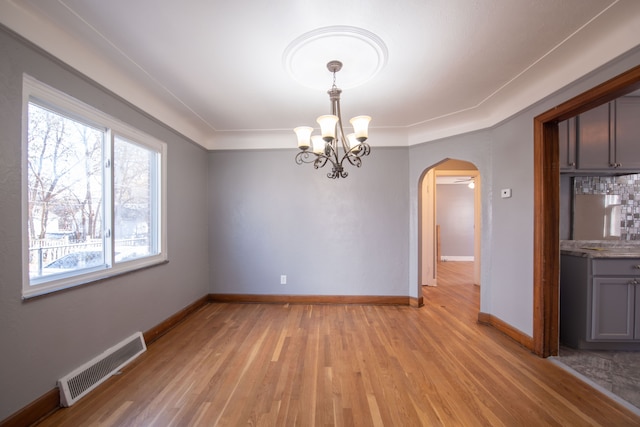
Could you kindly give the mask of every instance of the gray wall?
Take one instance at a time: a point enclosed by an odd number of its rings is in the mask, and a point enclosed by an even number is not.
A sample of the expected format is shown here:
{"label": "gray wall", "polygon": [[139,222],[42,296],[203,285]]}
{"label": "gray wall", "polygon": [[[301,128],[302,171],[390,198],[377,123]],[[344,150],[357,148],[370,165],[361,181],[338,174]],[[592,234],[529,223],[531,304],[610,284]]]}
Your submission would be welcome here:
{"label": "gray wall", "polygon": [[[493,315],[528,335],[533,335],[533,123],[536,116],[560,104],[637,65],[640,61],[640,47],[577,81],[555,94],[521,112],[493,128],[422,144],[410,147],[410,174],[409,178],[410,212],[409,272],[411,295],[418,294],[418,190],[420,181],[425,171],[441,160],[451,158],[466,160],[476,164],[481,176],[481,311]],[[500,199],[500,190],[504,188],[512,188],[512,198]]]}
{"label": "gray wall", "polygon": [[[216,293],[264,294],[359,295],[408,295],[408,194],[406,189],[408,161],[406,148],[373,148],[370,156],[364,158],[362,168],[349,167],[349,178],[333,180],[326,178],[326,169],[315,170],[311,165],[297,165],[294,161],[296,150],[221,151],[209,153],[209,185],[211,290]],[[287,275],[287,285],[280,285],[281,274]]]}
{"label": "gray wall", "polygon": [[[481,176],[481,261],[481,311],[493,315],[526,334],[533,336],[533,121],[535,116],[635,66],[640,60],[640,50],[636,50],[492,128],[403,148],[374,150],[370,158],[345,181],[328,181],[321,172],[293,164],[294,150],[214,152],[210,154],[210,186],[211,280],[212,292],[228,293],[269,294],[420,295],[418,272],[419,190],[421,180],[427,170],[446,159],[459,159],[475,164]],[[500,189],[512,189],[512,198],[501,199]],[[280,274],[289,275],[289,285],[279,285]]]}
{"label": "gray wall", "polygon": [[474,191],[465,184],[438,184],[436,188],[436,222],[440,229],[441,258],[454,257],[474,257]]}
{"label": "gray wall", "polygon": [[[135,332],[149,329],[208,293],[207,188],[207,156],[203,149],[159,124],[5,32],[0,28],[0,346],[0,421],[55,387],[59,378]],[[22,223],[21,200],[21,162],[22,76],[24,72],[121,120],[128,123],[168,144],[168,235],[169,263],[118,277],[25,301],[21,301],[21,231]]]}
{"label": "gray wall", "polygon": [[[3,346],[0,367],[0,420],[54,387],[56,379],[135,331],[146,330],[208,292],[218,293],[352,295],[418,295],[418,222],[419,184],[425,171],[444,159],[454,158],[473,162],[481,174],[481,309],[531,336],[533,319],[533,117],[640,63],[639,48],[493,128],[404,148],[377,148],[347,180],[331,181],[310,166],[298,166],[292,161],[296,150],[205,152],[40,54],[0,32],[0,279],[0,341]],[[20,167],[21,79],[23,71],[169,143],[169,264],[25,302],[20,301],[21,244]],[[500,199],[501,188],[512,188],[512,199]],[[280,274],[288,275],[288,285],[280,285]]]}

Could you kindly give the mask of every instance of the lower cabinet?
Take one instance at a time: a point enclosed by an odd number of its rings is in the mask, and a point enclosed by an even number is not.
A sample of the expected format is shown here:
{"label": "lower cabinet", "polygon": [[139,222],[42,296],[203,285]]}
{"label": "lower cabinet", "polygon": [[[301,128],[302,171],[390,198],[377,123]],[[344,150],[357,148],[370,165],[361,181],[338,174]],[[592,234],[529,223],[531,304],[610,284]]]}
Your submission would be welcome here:
{"label": "lower cabinet", "polygon": [[640,350],[640,259],[626,258],[622,259],[600,258],[589,258],[562,254],[561,259],[560,298],[560,340],[562,344],[581,349],[625,350]]}
{"label": "lower cabinet", "polygon": [[[636,339],[640,336],[640,332],[636,326],[637,299],[637,289],[638,285],[636,279],[629,277],[614,278],[604,277],[597,277],[593,279],[592,298],[592,318],[590,339],[595,340],[631,340]],[[637,316],[640,320],[640,311]]]}

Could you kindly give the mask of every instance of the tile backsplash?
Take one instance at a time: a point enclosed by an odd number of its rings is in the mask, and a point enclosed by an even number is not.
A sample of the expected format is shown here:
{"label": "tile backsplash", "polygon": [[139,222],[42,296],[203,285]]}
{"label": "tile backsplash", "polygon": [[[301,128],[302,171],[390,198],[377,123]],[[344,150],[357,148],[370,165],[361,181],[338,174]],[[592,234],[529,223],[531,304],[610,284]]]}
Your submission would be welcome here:
{"label": "tile backsplash", "polygon": [[633,174],[621,176],[604,176],[600,177],[592,176],[578,176],[574,177],[574,191],[576,195],[583,194],[593,194],[620,195],[621,201],[621,236],[621,240],[640,240],[640,174]]}

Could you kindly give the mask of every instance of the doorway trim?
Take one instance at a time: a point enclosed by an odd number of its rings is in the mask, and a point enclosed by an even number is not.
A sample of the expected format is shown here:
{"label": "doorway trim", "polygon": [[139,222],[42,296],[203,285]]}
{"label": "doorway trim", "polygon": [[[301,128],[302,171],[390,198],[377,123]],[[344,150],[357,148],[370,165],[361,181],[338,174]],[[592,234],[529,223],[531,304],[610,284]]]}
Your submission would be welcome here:
{"label": "doorway trim", "polygon": [[560,269],[559,208],[560,204],[559,183],[560,179],[559,156],[559,139],[558,122],[565,120],[634,91],[640,89],[640,65],[639,65],[539,115],[534,118],[534,242],[533,276],[534,288],[533,351],[541,357],[557,355],[559,344],[559,273]]}
{"label": "doorway trim", "polygon": [[[480,171],[473,162],[455,157],[446,157],[438,162],[424,169],[418,181],[418,287],[420,296],[422,286],[435,282],[437,271],[437,265],[435,242],[435,206],[436,185],[435,181],[437,176],[470,176],[474,178],[476,185],[474,191],[474,284],[481,286],[481,237],[482,229],[481,214],[482,210],[481,195],[482,184]],[[437,169],[449,161],[467,163],[474,169],[466,169],[458,165],[453,164],[450,169]],[[425,273],[430,274],[428,270],[425,272],[425,262],[431,263],[433,270],[431,280],[425,280]],[[429,215],[428,210],[432,211]]]}

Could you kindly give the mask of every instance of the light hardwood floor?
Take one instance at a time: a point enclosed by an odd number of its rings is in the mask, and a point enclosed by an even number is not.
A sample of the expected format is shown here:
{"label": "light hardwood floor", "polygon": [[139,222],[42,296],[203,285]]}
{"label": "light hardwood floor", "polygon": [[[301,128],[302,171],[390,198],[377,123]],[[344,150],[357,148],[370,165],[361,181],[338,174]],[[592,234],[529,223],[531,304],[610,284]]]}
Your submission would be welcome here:
{"label": "light hardwood floor", "polygon": [[441,263],[438,287],[423,288],[425,306],[419,309],[406,306],[237,304],[210,303],[157,341],[120,375],[115,376],[70,408],[60,409],[39,426],[174,426],[289,426],[440,426],[515,426],[640,425],[640,419],[547,360],[535,356],[494,329],[477,323],[479,288],[471,283],[467,264]]}

